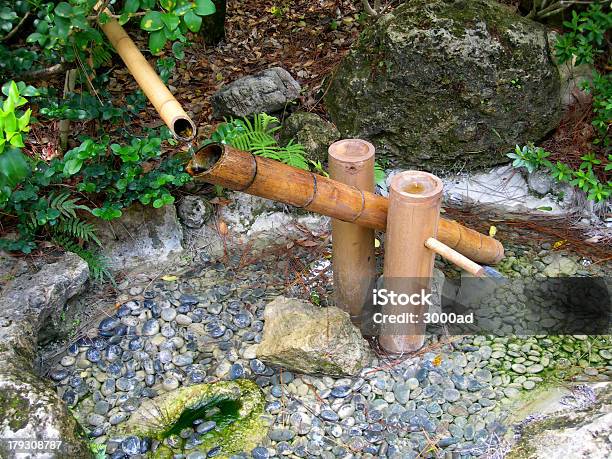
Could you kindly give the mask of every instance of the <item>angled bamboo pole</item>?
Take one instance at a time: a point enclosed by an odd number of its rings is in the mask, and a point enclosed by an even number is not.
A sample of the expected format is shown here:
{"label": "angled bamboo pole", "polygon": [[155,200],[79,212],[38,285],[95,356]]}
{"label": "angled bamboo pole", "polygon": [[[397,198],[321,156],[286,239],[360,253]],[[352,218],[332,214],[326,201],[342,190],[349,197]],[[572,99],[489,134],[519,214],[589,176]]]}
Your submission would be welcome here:
{"label": "angled bamboo pole", "polygon": [[[187,167],[188,172],[194,176],[195,181],[220,185],[226,188],[278,201],[372,229],[385,230],[389,203],[388,199],[324,177],[246,152],[240,151],[226,145],[209,144],[197,150]],[[500,242],[463,226],[455,221],[440,219],[437,236],[438,240],[475,262],[494,265],[504,257],[504,249]]]}
{"label": "angled bamboo pole", "polygon": [[100,27],[124,62],[129,71],[175,137],[181,140],[189,141],[195,138],[196,132],[196,127],[194,123],[151,66],[109,10],[104,8],[104,2],[99,2],[95,8],[97,12],[103,7],[103,11],[109,18],[103,23],[99,21]]}
{"label": "angled bamboo pole", "polygon": [[437,236],[443,186],[442,181],[437,177],[429,173],[417,171],[405,171],[394,176],[391,180],[389,194],[389,207],[385,240],[384,281],[384,288],[393,293],[416,299],[414,303],[407,305],[390,302],[382,306],[383,317],[400,317],[408,313],[411,320],[404,323],[398,323],[383,321],[379,338],[380,346],[388,352],[396,354],[414,352],[421,348],[424,342],[426,325],[424,319],[424,313],[428,311],[428,305],[419,294],[431,292],[435,253],[427,248],[426,241]]}
{"label": "angled bamboo pole", "polygon": [[[376,261],[374,251],[374,231],[375,230],[333,218],[332,223],[332,256],[334,287],[335,305],[349,313],[352,321],[355,325],[360,326],[363,306],[371,298],[376,272]],[[362,191],[373,192],[375,184],[374,173],[374,147],[371,143],[357,139],[346,139],[333,143],[328,150],[328,161],[330,178],[354,187]]]}

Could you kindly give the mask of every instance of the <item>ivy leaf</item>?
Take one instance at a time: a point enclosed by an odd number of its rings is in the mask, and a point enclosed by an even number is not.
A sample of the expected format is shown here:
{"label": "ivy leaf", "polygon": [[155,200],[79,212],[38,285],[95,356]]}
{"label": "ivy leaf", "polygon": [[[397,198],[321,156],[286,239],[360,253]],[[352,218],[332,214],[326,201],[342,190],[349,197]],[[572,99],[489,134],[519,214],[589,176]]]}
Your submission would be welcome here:
{"label": "ivy leaf", "polygon": [[73,13],[73,9],[71,5],[65,2],[60,2],[56,7],[54,11],[56,15],[65,18],[70,18]]}
{"label": "ivy leaf", "polygon": [[172,31],[176,29],[179,25],[180,23],[180,18],[175,15],[172,13],[163,13],[161,19],[164,24],[168,30]]}
{"label": "ivy leaf", "polygon": [[204,16],[213,14],[216,12],[216,8],[212,0],[196,0],[195,5],[196,3],[195,12],[197,15]]}
{"label": "ivy leaf", "polygon": [[197,15],[193,11],[189,11],[183,16],[183,20],[188,29],[192,32],[199,32],[202,22],[202,17]]}
{"label": "ivy leaf", "polygon": [[158,30],[150,34],[149,39],[149,48],[153,54],[157,54],[162,51],[167,41],[166,35],[163,30]]}
{"label": "ivy leaf", "polygon": [[140,25],[141,29],[150,32],[161,30],[164,26],[162,19],[162,14],[157,11],[149,11],[142,19]]}

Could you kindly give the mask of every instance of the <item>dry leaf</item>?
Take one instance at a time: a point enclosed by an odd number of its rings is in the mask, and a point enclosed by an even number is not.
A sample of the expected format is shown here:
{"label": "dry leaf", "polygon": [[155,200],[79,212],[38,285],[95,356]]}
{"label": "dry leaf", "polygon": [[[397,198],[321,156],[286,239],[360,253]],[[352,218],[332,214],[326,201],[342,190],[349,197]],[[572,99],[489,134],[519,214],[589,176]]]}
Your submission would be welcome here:
{"label": "dry leaf", "polygon": [[178,276],[174,275],[165,275],[161,277],[162,280],[168,282],[173,282],[177,280],[178,280]]}
{"label": "dry leaf", "polygon": [[218,225],[218,230],[220,235],[222,236],[226,236],[228,233],[228,227],[226,223],[222,220],[219,220]]}

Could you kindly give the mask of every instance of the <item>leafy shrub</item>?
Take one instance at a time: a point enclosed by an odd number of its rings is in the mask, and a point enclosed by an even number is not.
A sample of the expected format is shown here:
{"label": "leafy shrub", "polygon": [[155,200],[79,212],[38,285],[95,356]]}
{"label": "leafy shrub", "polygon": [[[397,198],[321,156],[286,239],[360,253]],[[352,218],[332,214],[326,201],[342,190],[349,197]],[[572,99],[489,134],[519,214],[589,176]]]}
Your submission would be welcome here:
{"label": "leafy shrub", "polygon": [[586,154],[581,157],[582,161],[577,171],[573,169],[566,164],[558,161],[554,164],[547,159],[551,154],[540,147],[536,147],[532,144],[521,147],[517,145],[514,152],[507,154],[513,161],[512,166],[518,168],[524,167],[531,173],[541,168],[548,171],[554,179],[560,182],[568,183],[584,191],[588,199],[597,202],[601,202],[607,200],[612,193],[612,183],[608,182],[601,183],[594,169],[599,167],[604,172],[612,169],[612,155],[608,156],[609,163],[603,165],[601,160],[597,159],[593,153]]}
{"label": "leafy shrub", "polygon": [[127,144],[111,143],[108,135],[98,139],[84,138],[81,144],[67,152],[63,158],[55,158],[48,163],[42,160],[28,157],[20,149],[23,145],[23,134],[29,130],[30,110],[18,111],[27,103],[19,88],[28,93],[35,92],[33,88],[11,82],[3,88],[8,97],[3,102],[0,117],[1,136],[0,145],[0,211],[17,225],[18,235],[17,239],[0,239],[0,248],[13,251],[31,252],[41,238],[51,240],[68,250],[76,253],[88,262],[93,277],[101,279],[110,276],[103,259],[83,247],[83,243],[100,244],[92,224],[84,218],[88,214],[107,220],[121,217],[122,209],[136,202],[158,208],[175,201],[170,189],[188,182],[192,179],[183,169],[183,159],[176,157],[161,159],[161,143],[166,140],[171,141],[171,135],[166,127],[160,132],[151,131],[144,139],[134,138]]}
{"label": "leafy shrub", "polygon": [[[592,110],[593,114],[592,124],[597,129],[597,137],[593,141],[593,151],[580,157],[582,161],[577,170],[562,161],[557,161],[553,164],[548,158],[551,154],[540,147],[529,144],[522,147],[517,145],[514,151],[506,155],[513,160],[513,167],[525,167],[530,173],[540,168],[547,170],[556,181],[569,183],[583,191],[590,201],[601,202],[608,200],[612,193],[612,182],[608,181],[609,173],[612,168],[612,155],[607,156],[607,163],[596,154],[598,148],[606,149],[610,146],[609,132],[612,115],[612,75],[594,71],[593,81],[583,83],[583,90],[591,94],[593,98]],[[597,64],[600,56],[607,62],[609,49],[605,34],[612,28],[612,14],[599,3],[593,3],[585,10],[581,12],[572,11],[572,19],[563,23],[567,31],[558,38],[555,47],[556,56],[561,64],[570,61],[576,65],[585,64]]]}
{"label": "leafy shrub", "polygon": [[572,10],[572,17],[571,21],[564,21],[563,24],[567,31],[559,37],[555,45],[557,58],[563,63],[571,60],[575,58],[575,64],[580,65],[585,63],[589,64],[593,64],[597,56],[603,54],[606,43],[606,34],[612,27],[612,15],[608,12],[604,12],[602,4],[596,3],[592,3],[587,10],[580,13]]}

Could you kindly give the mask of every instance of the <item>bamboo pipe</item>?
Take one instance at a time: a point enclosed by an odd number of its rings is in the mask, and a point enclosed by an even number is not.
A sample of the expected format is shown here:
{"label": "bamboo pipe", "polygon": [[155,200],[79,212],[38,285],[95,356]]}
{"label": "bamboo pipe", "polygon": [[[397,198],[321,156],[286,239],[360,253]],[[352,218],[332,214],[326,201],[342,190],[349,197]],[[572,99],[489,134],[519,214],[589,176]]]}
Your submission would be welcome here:
{"label": "bamboo pipe", "polygon": [[[175,137],[184,141],[189,141],[195,138],[196,132],[196,127],[194,123],[151,66],[108,9],[102,10],[109,17],[105,23],[98,21],[101,28],[144,93],[153,105],[160,116]],[[98,11],[101,6],[101,2],[94,8]]]}
{"label": "bamboo pipe", "polygon": [[[356,326],[360,326],[363,307],[371,297],[376,274],[376,262],[374,250],[374,230],[333,218],[332,223],[332,257],[335,305],[349,314],[352,321]],[[374,147],[371,143],[357,139],[346,139],[333,143],[328,150],[328,161],[330,178],[363,191],[373,192],[375,184],[374,173]]]}
{"label": "bamboo pipe", "polygon": [[[385,240],[384,287],[390,292],[412,296],[431,291],[435,253],[426,247],[426,241],[437,234],[443,187],[442,181],[437,177],[429,173],[417,171],[405,171],[394,176],[391,180],[389,192],[389,207]],[[395,323],[383,322],[379,338],[380,346],[388,352],[398,354],[417,351],[424,343],[426,325],[424,321],[424,313],[428,311],[428,304],[420,298],[416,303],[406,305],[389,302],[382,306],[383,317],[400,317],[404,314],[410,314],[411,321],[404,323]]]}
{"label": "bamboo pipe", "polygon": [[[216,184],[226,188],[278,201],[365,227],[385,231],[389,203],[387,198],[349,186],[319,175],[283,164],[279,162],[234,149],[228,145],[208,144],[195,151],[186,169],[197,182]],[[467,228],[454,221],[440,219],[437,239],[474,261],[486,264],[495,264],[503,258],[504,250],[500,242],[494,239]]]}
{"label": "bamboo pipe", "polygon": [[485,277],[485,269],[481,266],[434,238],[430,237],[425,242],[425,246],[442,257],[448,260],[469,273],[477,277]]}

